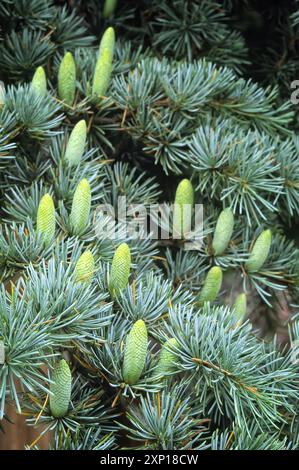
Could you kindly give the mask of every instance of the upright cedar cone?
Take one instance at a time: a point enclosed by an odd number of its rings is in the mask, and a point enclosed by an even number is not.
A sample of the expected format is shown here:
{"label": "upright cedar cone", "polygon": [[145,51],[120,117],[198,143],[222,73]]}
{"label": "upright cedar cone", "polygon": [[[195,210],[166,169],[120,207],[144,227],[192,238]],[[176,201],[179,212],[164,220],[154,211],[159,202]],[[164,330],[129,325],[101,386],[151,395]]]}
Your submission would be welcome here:
{"label": "upright cedar cone", "polygon": [[127,337],[125,349],[124,361],[123,366],[123,378],[125,382],[130,385],[133,385],[137,383],[143,371],[146,359],[148,342],[148,338],[146,326],[143,320],[137,320],[134,324],[130,332]]}
{"label": "upright cedar cone", "polygon": [[155,375],[160,376],[165,376],[170,373],[174,370],[174,363],[176,359],[176,356],[173,351],[173,346],[177,347],[178,345],[177,340],[174,338],[169,338],[163,345],[160,352],[157,366],[155,370]]}
{"label": "upright cedar cone", "polygon": [[45,95],[47,91],[47,84],[46,75],[43,67],[39,66],[36,70],[32,79],[31,84],[31,89],[37,94],[41,96]]}
{"label": "upright cedar cone", "polygon": [[103,9],[103,18],[107,19],[108,18],[113,15],[117,6],[118,0],[105,0],[104,6]]}
{"label": "upright cedar cone", "polygon": [[217,256],[222,254],[226,249],[228,245],[232,235],[234,224],[234,217],[233,213],[230,208],[227,208],[222,211],[219,216],[217,222],[212,244],[214,254]]}
{"label": "upright cedar cone", "polygon": [[82,282],[91,283],[93,276],[95,268],[95,264],[93,254],[88,250],[81,255],[76,265],[75,270],[75,278],[76,282]]}
{"label": "upright cedar cone", "polygon": [[247,305],[247,301],[246,294],[244,293],[242,293],[237,296],[233,305],[233,309],[237,316],[239,322],[242,322],[246,314]]}
{"label": "upright cedar cone", "polygon": [[65,160],[69,166],[75,166],[79,164],[85,149],[86,142],[87,128],[85,120],[80,120],[74,127],[70,135],[67,145],[64,157]]}
{"label": "upright cedar cone", "polygon": [[258,237],[255,242],[249,258],[245,265],[248,272],[258,271],[262,266],[266,260],[268,256],[270,250],[271,244],[271,232],[269,229],[262,232]]}
{"label": "upright cedar cone", "polygon": [[191,218],[192,210],[194,203],[194,192],[193,187],[189,179],[183,179],[179,184],[176,191],[174,204],[173,221],[173,232],[174,238],[179,238],[184,237],[191,229]]}
{"label": "upright cedar cone", "polygon": [[49,246],[53,239],[55,234],[55,209],[53,201],[51,195],[47,193],[42,198],[40,201],[37,214],[37,232],[40,233],[44,242],[45,246]]}
{"label": "upright cedar cone", "polygon": [[79,235],[87,228],[90,213],[91,201],[91,193],[90,186],[86,178],[81,180],[76,189],[74,194],[70,216],[70,222],[72,230],[72,235]]}
{"label": "upright cedar cone", "polygon": [[76,83],[76,67],[75,62],[73,56],[69,51],[64,56],[60,64],[58,75],[58,92],[60,100],[64,101],[67,105],[72,106],[75,97]]}
{"label": "upright cedar cone", "polygon": [[95,69],[93,80],[92,90],[92,94],[98,98],[100,98],[104,96],[106,92],[109,85],[112,69],[112,65],[115,43],[115,33],[113,28],[109,27],[105,32],[100,43],[99,54]]}
{"label": "upright cedar cone", "polygon": [[198,298],[199,305],[203,305],[205,301],[213,302],[216,298],[220,290],[222,283],[222,271],[220,267],[214,266],[209,271],[204,282],[204,284]]}
{"label": "upright cedar cone", "polygon": [[68,411],[71,394],[72,380],[71,372],[69,367],[66,361],[62,358],[55,366],[52,375],[51,379],[53,382],[50,386],[50,408],[52,415],[56,418],[61,418],[65,416]]}
{"label": "upright cedar cone", "polygon": [[129,279],[131,263],[131,255],[129,246],[125,243],[122,243],[116,250],[113,258],[110,276],[109,288],[110,292],[113,297],[126,287]]}

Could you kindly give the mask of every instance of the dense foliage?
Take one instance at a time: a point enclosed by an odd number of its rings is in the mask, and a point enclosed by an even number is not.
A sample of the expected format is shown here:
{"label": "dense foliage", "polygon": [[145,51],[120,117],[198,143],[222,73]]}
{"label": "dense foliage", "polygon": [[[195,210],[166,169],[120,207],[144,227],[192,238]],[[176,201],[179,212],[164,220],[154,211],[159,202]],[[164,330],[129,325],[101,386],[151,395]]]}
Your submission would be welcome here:
{"label": "dense foliage", "polygon": [[[6,407],[11,403],[42,436],[52,430],[49,449],[233,449],[297,449],[299,445],[298,400],[299,396],[298,349],[299,255],[297,235],[299,216],[299,168],[298,105],[291,100],[291,82],[299,78],[299,8],[297,0],[278,2],[243,0],[104,1],[1,0],[0,8],[0,263],[0,423],[11,419]],[[162,236],[165,221],[161,220],[158,240],[154,240],[148,230],[136,237],[118,211],[118,198],[125,196],[130,208],[126,217],[137,226],[149,216],[141,211],[164,202],[175,203],[169,239]],[[186,229],[184,203],[189,205],[204,204],[203,242],[195,249],[185,249]],[[110,204],[116,213],[117,237],[109,236],[110,215],[101,210],[102,204]],[[38,439],[27,448],[38,449]]]}

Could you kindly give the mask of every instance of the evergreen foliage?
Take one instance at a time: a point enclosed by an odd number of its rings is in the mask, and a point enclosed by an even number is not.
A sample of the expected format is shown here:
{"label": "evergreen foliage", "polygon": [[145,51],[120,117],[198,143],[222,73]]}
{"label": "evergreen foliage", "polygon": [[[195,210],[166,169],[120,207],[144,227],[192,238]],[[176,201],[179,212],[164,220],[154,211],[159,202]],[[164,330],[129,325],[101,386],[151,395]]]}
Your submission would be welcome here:
{"label": "evergreen foliage", "polygon": [[[299,78],[298,40],[299,1],[278,2],[197,0],[149,1],[83,1],[65,2],[50,0],[0,1],[0,428],[9,426],[10,404],[41,434],[51,436],[49,450],[102,450],[123,448],[168,450],[185,449],[278,450],[299,448],[299,393],[298,354],[299,253],[297,231],[299,219],[299,107],[290,100],[291,82]],[[188,214],[196,219],[196,204],[203,204],[204,220],[201,245],[186,250],[189,231]],[[168,239],[163,237],[166,221],[143,211],[166,202],[175,205]],[[137,238],[118,210],[120,197],[126,197],[128,222],[143,227]],[[38,439],[26,448],[39,449]],[[158,227],[157,240],[149,232]],[[141,225],[150,220],[150,230]],[[109,214],[102,207],[110,204]]]}

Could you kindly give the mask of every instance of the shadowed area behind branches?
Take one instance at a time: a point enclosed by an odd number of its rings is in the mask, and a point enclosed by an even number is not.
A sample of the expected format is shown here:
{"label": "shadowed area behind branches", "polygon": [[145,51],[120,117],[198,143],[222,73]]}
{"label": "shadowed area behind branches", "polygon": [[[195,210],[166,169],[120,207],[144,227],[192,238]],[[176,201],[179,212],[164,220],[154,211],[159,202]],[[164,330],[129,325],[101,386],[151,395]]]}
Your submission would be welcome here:
{"label": "shadowed area behind branches", "polygon": [[[32,444],[36,440],[40,433],[32,427],[26,425],[25,417],[16,413],[13,406],[6,406],[6,413],[8,417],[11,422],[6,421],[5,419],[1,422],[4,432],[0,432],[0,450],[24,450],[24,446]],[[49,433],[47,435],[42,437],[38,442],[38,447],[41,449],[47,449],[50,439]]]}

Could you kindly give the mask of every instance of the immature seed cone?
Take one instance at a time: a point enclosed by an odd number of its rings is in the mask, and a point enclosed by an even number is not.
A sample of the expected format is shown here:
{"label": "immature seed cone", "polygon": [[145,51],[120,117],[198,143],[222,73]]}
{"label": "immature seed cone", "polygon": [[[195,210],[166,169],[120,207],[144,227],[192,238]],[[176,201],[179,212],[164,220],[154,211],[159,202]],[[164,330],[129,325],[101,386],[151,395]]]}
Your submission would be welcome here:
{"label": "immature seed cone", "polygon": [[233,305],[233,309],[237,316],[239,322],[242,322],[246,314],[247,304],[247,298],[245,293],[242,293],[237,296]]}
{"label": "immature seed cone", "polygon": [[215,300],[220,290],[222,283],[222,271],[220,267],[214,266],[209,271],[204,282],[203,288],[200,293],[198,299],[199,304],[202,305],[207,301],[212,302]]}
{"label": "immature seed cone", "polygon": [[189,179],[183,179],[179,184],[176,191],[174,204],[173,219],[173,234],[174,238],[181,238],[185,236],[191,229],[191,218],[192,210],[194,203],[194,192],[192,184]]}
{"label": "immature seed cone", "polygon": [[75,166],[79,164],[84,152],[86,142],[87,128],[85,120],[80,120],[74,127],[70,135],[67,145],[64,157],[65,160],[69,166]]}
{"label": "immature seed cone", "polygon": [[58,93],[60,100],[64,101],[67,105],[72,106],[75,97],[76,83],[76,67],[75,62],[73,56],[69,51],[64,56],[60,64],[58,75]]}
{"label": "immature seed cone", "polygon": [[62,358],[55,366],[52,375],[51,380],[55,383],[51,383],[50,388],[50,392],[52,392],[50,395],[50,409],[53,416],[57,418],[62,418],[67,414],[70,400],[72,383],[72,378],[70,369],[66,361]]}
{"label": "immature seed cone", "polygon": [[115,43],[115,33],[113,28],[109,27],[105,32],[100,43],[99,54],[95,69],[93,80],[92,90],[92,94],[98,98],[100,98],[104,96],[106,92],[109,85],[112,69],[112,65]]}
{"label": "immature seed cone", "polygon": [[228,245],[232,235],[234,224],[234,216],[232,210],[228,208],[222,211],[219,216],[217,222],[212,244],[214,254],[217,256],[222,254],[226,249]]}
{"label": "immature seed cone", "polygon": [[255,242],[249,258],[245,265],[248,272],[258,271],[262,266],[266,260],[268,256],[270,250],[271,244],[271,239],[272,237],[271,232],[269,229],[262,232],[258,237]]}
{"label": "immature seed cone", "polygon": [[95,264],[93,254],[88,250],[81,255],[76,265],[75,270],[75,281],[78,282],[91,283],[93,276],[95,268]]}
{"label": "immature seed cone", "polygon": [[177,341],[175,338],[171,338],[165,342],[162,347],[159,356],[159,358],[157,366],[155,370],[155,375],[160,376],[165,376],[172,372],[174,369],[174,363],[176,360],[176,356],[173,351],[173,346],[177,347],[178,345]]}
{"label": "immature seed cone", "polygon": [[37,214],[37,232],[41,234],[43,242],[44,242],[45,246],[49,246],[53,239],[55,234],[55,209],[53,201],[51,195],[47,193],[42,198],[40,201]]}
{"label": "immature seed cone", "polygon": [[105,0],[103,11],[103,18],[108,18],[113,15],[117,6],[118,0]]}
{"label": "immature seed cone", "polygon": [[35,93],[41,96],[45,95],[47,91],[47,84],[46,75],[43,67],[39,66],[36,70],[32,79],[31,84],[31,89],[35,91]]}
{"label": "immature seed cone", "polygon": [[116,250],[113,258],[110,276],[109,288],[110,292],[113,297],[116,295],[127,286],[130,273],[131,261],[131,255],[129,246],[125,243],[122,243]]}
{"label": "immature seed cone", "polygon": [[144,368],[145,363],[146,359],[148,342],[148,338],[146,326],[143,320],[137,320],[134,324],[130,332],[127,337],[125,349],[124,361],[123,366],[123,378],[125,382],[130,385],[133,385],[137,383],[139,379]]}
{"label": "immature seed cone", "polygon": [[76,189],[74,194],[71,211],[70,218],[70,222],[72,230],[73,235],[80,235],[86,228],[88,224],[90,212],[91,202],[91,193],[90,186],[86,178],[81,180]]}

